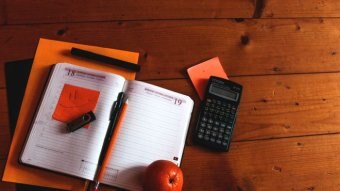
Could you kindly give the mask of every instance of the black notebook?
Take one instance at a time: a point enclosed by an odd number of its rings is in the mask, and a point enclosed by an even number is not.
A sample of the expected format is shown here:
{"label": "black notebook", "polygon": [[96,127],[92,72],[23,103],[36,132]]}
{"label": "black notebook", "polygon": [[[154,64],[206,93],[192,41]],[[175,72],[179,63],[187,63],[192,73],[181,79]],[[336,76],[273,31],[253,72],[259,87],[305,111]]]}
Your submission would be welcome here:
{"label": "black notebook", "polygon": [[[12,137],[14,132],[21,105],[26,87],[32,64],[33,64],[33,59],[28,59],[24,60],[12,61],[5,63],[5,73],[7,92],[8,109],[9,117],[9,124],[10,130]],[[49,188],[34,186],[18,184],[17,183],[16,188],[17,191],[57,191],[57,189],[53,189]]]}

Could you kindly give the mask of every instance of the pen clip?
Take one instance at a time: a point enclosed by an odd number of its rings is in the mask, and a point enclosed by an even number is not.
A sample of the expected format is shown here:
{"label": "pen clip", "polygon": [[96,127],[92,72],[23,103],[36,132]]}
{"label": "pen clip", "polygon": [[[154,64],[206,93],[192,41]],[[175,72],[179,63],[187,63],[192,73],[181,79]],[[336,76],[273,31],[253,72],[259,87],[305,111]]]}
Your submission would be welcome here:
{"label": "pen clip", "polygon": [[120,92],[117,97],[117,99],[113,104],[110,115],[110,120],[111,120],[115,121],[120,110],[122,106],[124,98],[125,97],[123,92]]}
{"label": "pen clip", "polygon": [[125,96],[123,92],[120,92],[118,95],[117,102],[117,106],[119,110],[122,106],[123,102]]}

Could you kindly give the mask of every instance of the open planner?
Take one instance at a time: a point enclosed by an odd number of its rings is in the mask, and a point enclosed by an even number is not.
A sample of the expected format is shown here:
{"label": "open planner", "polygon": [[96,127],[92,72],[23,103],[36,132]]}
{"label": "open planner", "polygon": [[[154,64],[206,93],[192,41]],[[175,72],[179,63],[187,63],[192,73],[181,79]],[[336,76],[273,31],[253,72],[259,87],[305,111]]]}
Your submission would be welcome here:
{"label": "open planner", "polygon": [[[99,157],[109,123],[111,108],[119,93],[123,91],[127,96],[129,105],[116,141],[109,164],[106,169],[103,183],[131,190],[142,190],[142,174],[146,167],[155,160],[163,159],[168,160],[180,165],[193,106],[193,102],[191,98],[185,95],[146,83],[134,80],[129,81],[118,75],[113,74],[64,63],[58,63],[53,67],[39,106],[38,106],[35,117],[32,122],[31,128],[20,158],[22,163],[91,180],[95,177]],[[97,118],[87,128],[83,128],[71,133],[66,130],[66,123],[60,121],[56,113],[62,116],[67,111],[80,109],[93,101],[97,97],[82,98],[83,94],[98,95],[94,112]],[[67,105],[60,101],[62,93],[66,100],[73,103]],[[59,113],[55,112],[59,108]]]}

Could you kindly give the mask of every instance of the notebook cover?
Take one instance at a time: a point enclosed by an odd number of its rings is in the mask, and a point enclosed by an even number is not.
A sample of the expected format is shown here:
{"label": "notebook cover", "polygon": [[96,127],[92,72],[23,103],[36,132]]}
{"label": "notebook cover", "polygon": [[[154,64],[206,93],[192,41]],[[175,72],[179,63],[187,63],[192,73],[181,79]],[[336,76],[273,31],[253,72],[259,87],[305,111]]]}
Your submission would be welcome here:
{"label": "notebook cover", "polygon": [[[15,128],[16,123],[19,113],[26,86],[33,61],[33,59],[27,59],[25,60],[13,61],[5,63],[5,70],[6,86],[8,106],[9,116],[9,124],[11,135],[13,135]],[[55,189],[49,189],[45,187],[41,187],[25,185],[17,184],[16,187],[16,191],[55,191]],[[17,69],[20,68],[20,70]]]}
{"label": "notebook cover", "polygon": [[70,51],[72,47],[75,47],[87,50],[133,63],[137,63],[139,54],[137,53],[113,49],[98,47],[58,41],[44,39],[40,39],[31,71],[20,110],[15,132],[12,141],[3,177],[3,181],[7,181],[17,183],[36,185],[68,190],[83,190],[87,183],[83,179],[67,176],[49,171],[20,164],[19,161],[20,154],[26,138],[34,112],[39,102],[40,96],[44,87],[44,84],[48,76],[48,72],[52,65],[61,62],[68,62],[73,64],[87,67],[103,71],[107,71],[121,75],[128,79],[135,79],[135,72],[125,70],[106,65],[100,64],[94,61],[75,57],[70,55]]}
{"label": "notebook cover", "polygon": [[187,70],[187,71],[192,82],[201,100],[203,100],[206,89],[207,84],[210,77],[211,76],[215,76],[223,78],[228,79],[227,75],[224,70],[222,66],[218,57],[216,57],[196,65],[188,69]]}
{"label": "notebook cover", "polygon": [[9,62],[5,63],[5,74],[6,82],[7,98],[8,104],[9,120],[9,124],[11,135],[13,136],[16,124],[17,119],[19,114],[20,108],[24,94],[29,75],[33,61],[33,59],[25,59],[27,60],[22,60]]}

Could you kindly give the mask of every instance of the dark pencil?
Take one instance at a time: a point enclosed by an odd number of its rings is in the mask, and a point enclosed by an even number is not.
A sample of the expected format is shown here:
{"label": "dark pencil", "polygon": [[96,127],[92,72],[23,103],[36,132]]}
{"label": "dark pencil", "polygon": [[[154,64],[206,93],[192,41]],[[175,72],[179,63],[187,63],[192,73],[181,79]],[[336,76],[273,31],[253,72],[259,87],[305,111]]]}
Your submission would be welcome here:
{"label": "dark pencil", "polygon": [[115,66],[124,68],[128,70],[135,71],[137,72],[140,71],[140,65],[135,64],[117,59],[106,56],[88,51],[76,48],[73,47],[71,50],[71,54],[74,55],[90,59],[102,62]]}

